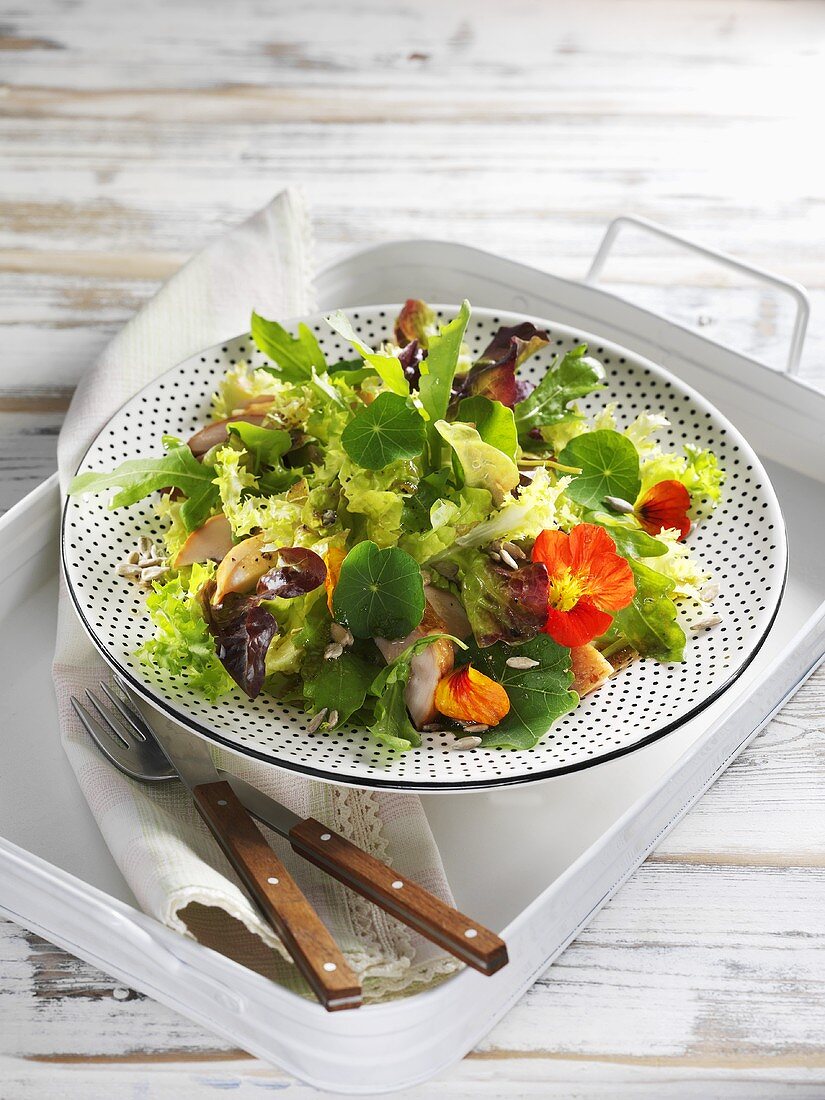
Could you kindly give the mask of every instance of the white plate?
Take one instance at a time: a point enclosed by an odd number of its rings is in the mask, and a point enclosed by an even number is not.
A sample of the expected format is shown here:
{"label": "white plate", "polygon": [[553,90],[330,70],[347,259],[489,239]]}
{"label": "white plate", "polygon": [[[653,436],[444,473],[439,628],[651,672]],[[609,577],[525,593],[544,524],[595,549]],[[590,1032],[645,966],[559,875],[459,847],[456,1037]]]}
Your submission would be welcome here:
{"label": "white plate", "polygon": [[[325,780],[353,785],[428,791],[463,790],[530,782],[594,765],[630,751],[668,733],[710,703],[742,672],[762,644],[779,607],[787,565],[785,530],[776,496],[760,461],[736,429],[702,397],[660,367],[606,340],[541,319],[530,318],[551,332],[551,346],[520,369],[523,375],[538,381],[553,353],[585,342],[606,367],[608,386],[580,404],[589,413],[613,401],[622,427],[643,410],[662,412],[672,423],[660,438],[675,450],[684,442],[713,450],[727,474],[721,503],[711,518],[690,532],[689,541],[720,583],[722,624],[688,643],[685,663],[675,665],[638,661],[561,719],[534,750],[520,752],[490,751],[448,752],[440,741],[430,737],[420,749],[397,755],[376,744],[366,731],[351,728],[332,734],[307,734],[305,715],[264,695],[251,702],[239,690],[214,704],[168,682],[161,685],[133,654],[151,631],[138,589],[115,574],[116,565],[141,534],[160,534],[150,503],[111,512],[104,496],[69,498],[64,509],[62,551],[68,587],[82,621],[103,657],[146,698],[191,730],[238,752]],[[243,359],[257,366],[266,361],[246,335],[190,358],[156,380],[130,400],[99,433],[80,465],[80,471],[110,469],[125,458],[159,452],[164,432],[186,437],[207,421],[211,395],[226,368]],[[373,306],[347,310],[362,338],[376,346],[386,335],[399,306]],[[500,325],[514,325],[526,319],[522,314],[475,310],[467,332],[471,353],[480,353]],[[318,316],[307,318],[331,362],[353,354]],[[456,308],[444,306],[438,315],[452,317]]]}

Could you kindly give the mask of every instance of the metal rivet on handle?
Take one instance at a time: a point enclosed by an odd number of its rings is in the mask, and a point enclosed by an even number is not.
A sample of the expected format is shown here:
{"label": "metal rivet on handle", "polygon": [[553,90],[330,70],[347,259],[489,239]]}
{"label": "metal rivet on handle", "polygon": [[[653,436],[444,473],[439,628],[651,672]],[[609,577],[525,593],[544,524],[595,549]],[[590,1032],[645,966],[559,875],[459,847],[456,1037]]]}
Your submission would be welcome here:
{"label": "metal rivet on handle", "polygon": [[337,968],[336,964],[331,962],[327,962],[323,964],[324,970],[328,972],[334,972]]}
{"label": "metal rivet on handle", "polygon": [[266,880],[270,884],[275,885],[279,884],[279,879],[276,877],[270,877]]}
{"label": "metal rivet on handle", "polygon": [[218,800],[218,805],[222,807],[226,806],[227,804],[227,800]]}
{"label": "metal rivet on handle", "polygon": [[327,841],[331,839],[331,834],[327,833],[324,833],[320,835],[320,840],[323,841]]}
{"label": "metal rivet on handle", "polygon": [[466,930],[464,934],[466,938],[475,938],[478,934],[476,929],[472,928]]}
{"label": "metal rivet on handle", "polygon": [[392,882],[392,888],[398,890],[402,888],[404,884],[401,880],[397,880]]}

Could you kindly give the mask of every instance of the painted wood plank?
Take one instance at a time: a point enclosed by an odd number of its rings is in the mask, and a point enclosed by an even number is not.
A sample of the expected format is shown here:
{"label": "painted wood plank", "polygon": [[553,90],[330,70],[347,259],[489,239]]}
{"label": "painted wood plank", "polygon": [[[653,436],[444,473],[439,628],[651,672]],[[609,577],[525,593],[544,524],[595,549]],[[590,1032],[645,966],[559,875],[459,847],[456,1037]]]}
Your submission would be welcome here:
{"label": "painted wood plank", "polygon": [[[800,0],[733,0],[729,3],[584,0],[561,15],[540,4],[424,0],[409,10],[361,0],[354,14],[332,0],[276,8],[259,0],[191,6],[138,0],[115,14],[98,0],[42,0],[14,10],[1,29],[0,147],[5,151],[0,210],[0,510],[51,471],[60,413],[75,380],[108,338],[189,252],[263,203],[284,182],[304,182],[313,207],[320,263],[356,246],[405,235],[459,238],[578,278],[612,214],[633,209],[809,284],[814,289],[814,317],[804,370],[825,382],[825,283],[821,165],[807,151],[825,86],[823,8]],[[596,921],[469,1060],[415,1096],[728,1096],[821,1096],[825,1090],[821,988],[825,847],[822,799],[825,675],[819,674],[708,794]],[[268,1088],[308,1097],[310,1089],[231,1050],[182,1019],[6,923],[0,939],[0,1096],[206,1096],[229,1089],[244,1097]],[[776,363],[789,321],[768,295],[645,242],[631,239],[613,271],[619,291]]]}

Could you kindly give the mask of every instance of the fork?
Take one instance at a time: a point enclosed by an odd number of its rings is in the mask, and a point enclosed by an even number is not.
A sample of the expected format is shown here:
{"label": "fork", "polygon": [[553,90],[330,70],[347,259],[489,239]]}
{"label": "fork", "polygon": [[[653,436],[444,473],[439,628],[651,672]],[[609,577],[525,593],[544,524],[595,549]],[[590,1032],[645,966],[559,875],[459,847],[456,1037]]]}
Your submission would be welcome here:
{"label": "fork", "polygon": [[[296,853],[485,975],[493,975],[509,961],[505,942],[497,935],[316,820],[311,818],[304,820],[266,794],[237,777],[221,771],[220,776],[250,813],[287,839]],[[114,738],[110,712],[101,706],[92,692],[87,692],[98,719],[77,701],[72,702],[84,726],[104,755],[117,767],[136,780],[156,782],[177,778],[147,721],[132,703],[129,687],[117,676],[113,677],[125,700],[100,683],[101,690],[130,728]]]}

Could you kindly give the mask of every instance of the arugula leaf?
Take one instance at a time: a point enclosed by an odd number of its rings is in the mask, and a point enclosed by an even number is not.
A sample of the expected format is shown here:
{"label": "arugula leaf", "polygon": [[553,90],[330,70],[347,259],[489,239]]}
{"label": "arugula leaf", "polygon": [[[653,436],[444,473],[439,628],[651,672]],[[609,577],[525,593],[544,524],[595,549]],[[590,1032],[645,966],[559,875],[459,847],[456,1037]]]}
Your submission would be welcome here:
{"label": "arugula leaf", "polygon": [[581,345],[564,355],[560,361],[557,355],[538,385],[526,398],[515,405],[515,421],[519,434],[524,434],[534,428],[552,425],[567,419],[571,414],[568,405],[572,401],[605,386],[603,370],[597,362],[586,357],[587,345]]}
{"label": "arugula leaf", "polygon": [[369,728],[378,741],[397,751],[406,751],[421,744],[420,734],[411,721],[404,697],[405,690],[411,671],[411,663],[414,657],[434,642],[446,638],[462,649],[467,649],[464,643],[449,634],[437,633],[418,639],[405,649],[376,676],[370,688],[370,694],[377,697],[374,722]]}
{"label": "arugula leaf", "polygon": [[497,448],[483,441],[477,430],[464,423],[439,420],[434,425],[435,429],[454,451],[460,463],[465,484],[469,487],[486,489],[490,492],[496,505],[500,506],[506,495],[519,484],[519,472],[514,460]]}
{"label": "arugula leaf", "polygon": [[326,371],[326,361],[317,340],[311,330],[303,323],[298,325],[298,336],[294,337],[277,322],[268,320],[253,311],[251,319],[251,333],[253,341],[262,352],[277,365],[276,371],[267,366],[263,368],[288,381],[299,382],[310,381],[314,369],[321,372]]}
{"label": "arugula leaf", "polygon": [[566,490],[567,497],[587,507],[595,509],[601,507],[606,497],[613,496],[632,502],[637,499],[640,487],[639,458],[635,446],[624,434],[610,430],[599,430],[580,435],[571,440],[559,455],[559,463],[581,469],[581,473],[573,478]]}
{"label": "arugula leaf", "polygon": [[304,683],[304,693],[315,714],[324,708],[338,712],[338,726],[345,724],[363,705],[376,674],[376,667],[350,650],[346,650],[341,656],[335,659],[321,661],[320,666]]}
{"label": "arugula leaf", "polygon": [[513,410],[498,401],[494,401],[482,395],[476,395],[461,400],[458,407],[457,420],[474,425],[483,441],[497,448],[510,458],[515,461],[518,447],[518,439]]}
{"label": "arugula leaf", "polygon": [[395,460],[413,458],[421,454],[425,441],[424,424],[420,415],[402,396],[384,391],[370,404],[360,409],[344,429],[341,438],[342,446],[351,459],[364,468],[380,471]]}
{"label": "arugula leaf", "polygon": [[629,561],[636,584],[636,592],[630,604],[625,609],[615,612],[610,634],[619,634],[644,657],[651,657],[666,663],[676,662],[684,660],[685,634],[678,624],[676,607],[670,596],[676,586],[674,581],[653,569],[629,557]]}
{"label": "arugula leaf", "polygon": [[352,345],[362,357],[379,375],[390,391],[403,397],[409,396],[410,392],[409,382],[405,376],[402,365],[396,356],[375,352],[361,340],[355,331],[349,319],[343,311],[339,310],[324,318],[330,327]]}
{"label": "arugula leaf", "polygon": [[662,556],[667,553],[667,546],[660,540],[651,536],[641,528],[629,526],[617,518],[609,516],[605,512],[586,512],[583,521],[598,524],[606,529],[615,543],[619,554],[625,557],[640,557],[645,558]]}
{"label": "arugula leaf", "polygon": [[431,424],[446,417],[451,395],[453,381],[457,367],[461,348],[471,311],[469,303],[465,298],[456,317],[440,329],[439,334],[430,337],[428,345],[428,356],[420,363],[420,379],[418,389],[422,405],[429,418]]}
{"label": "arugula leaf", "polygon": [[[560,645],[546,634],[542,634],[514,649],[499,644],[483,649],[471,649],[471,662],[479,670],[502,685],[510,698],[511,708],[508,714],[498,725],[482,734],[482,747],[521,750],[532,749],[549,730],[556,719],[573,709],[579,703],[579,696],[569,688],[573,680],[570,649]],[[538,665],[526,670],[512,669],[505,663],[514,653],[538,661]]]}
{"label": "arugula leaf", "polygon": [[75,477],[68,488],[69,496],[90,492],[100,492],[116,487],[121,489],[111,500],[110,508],[115,509],[133,504],[158,490],[170,487],[180,489],[186,496],[180,507],[180,517],[189,532],[201,526],[213,511],[218,500],[218,488],[214,483],[216,472],[213,466],[199,462],[186,444],[172,448],[162,456],[133,459],[124,462],[113,471],[102,473],[88,471]]}
{"label": "arugula leaf", "polygon": [[421,622],[426,607],[420,568],[412,557],[396,546],[380,550],[373,542],[365,541],[355,546],[343,561],[333,598],[333,613],[337,621],[349,627],[355,637],[363,638],[380,637],[392,640],[406,636]]}

